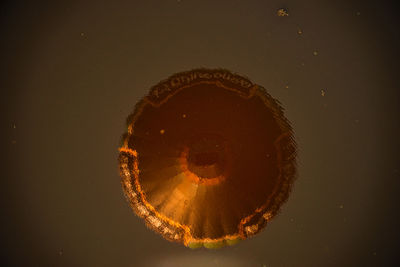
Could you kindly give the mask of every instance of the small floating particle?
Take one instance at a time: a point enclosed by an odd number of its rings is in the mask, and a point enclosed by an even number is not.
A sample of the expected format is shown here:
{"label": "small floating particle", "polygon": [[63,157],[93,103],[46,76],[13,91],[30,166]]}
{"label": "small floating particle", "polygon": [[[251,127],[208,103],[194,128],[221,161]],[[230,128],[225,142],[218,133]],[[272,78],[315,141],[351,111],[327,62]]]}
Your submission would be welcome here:
{"label": "small floating particle", "polygon": [[316,56],[318,55],[318,51],[313,51],[313,55]]}
{"label": "small floating particle", "polygon": [[303,32],[301,28],[299,28],[298,27],[297,32],[299,35],[303,34]]}
{"label": "small floating particle", "polygon": [[356,13],[357,16],[360,16],[361,14],[358,10]]}
{"label": "small floating particle", "polygon": [[160,131],[160,134],[164,134],[165,132],[164,128],[163,130],[162,128]]}
{"label": "small floating particle", "polygon": [[13,145],[17,143],[17,141],[16,140],[12,140],[11,142]]}
{"label": "small floating particle", "polygon": [[342,208],[344,207],[342,203],[339,207],[340,209],[344,209]]}
{"label": "small floating particle", "polygon": [[86,34],[82,32],[81,31],[80,35],[83,36]]}
{"label": "small floating particle", "polygon": [[288,16],[289,16],[287,9],[281,8],[277,10],[277,15],[281,17]]}
{"label": "small floating particle", "polygon": [[322,88],[321,92],[321,96],[325,96],[325,92]]}
{"label": "small floating particle", "polygon": [[186,114],[183,114],[182,117],[185,118],[186,118]]}

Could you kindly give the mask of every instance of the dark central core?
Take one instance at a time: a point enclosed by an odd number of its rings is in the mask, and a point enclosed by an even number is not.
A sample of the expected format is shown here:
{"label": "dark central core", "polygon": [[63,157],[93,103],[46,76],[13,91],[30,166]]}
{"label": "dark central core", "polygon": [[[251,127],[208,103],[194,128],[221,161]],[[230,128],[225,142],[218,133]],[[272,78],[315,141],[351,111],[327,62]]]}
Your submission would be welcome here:
{"label": "dark central core", "polygon": [[228,155],[227,150],[227,144],[225,140],[217,135],[208,135],[197,136],[193,141],[188,144],[188,152],[187,156],[188,168],[191,172],[195,174],[200,178],[215,178],[221,175],[223,175],[226,170],[227,166],[227,159]]}
{"label": "dark central core", "polygon": [[217,164],[218,160],[219,160],[219,156],[218,152],[214,151],[209,151],[207,152],[201,152],[194,155],[194,158],[193,163],[196,165],[201,166],[205,166],[210,165]]}

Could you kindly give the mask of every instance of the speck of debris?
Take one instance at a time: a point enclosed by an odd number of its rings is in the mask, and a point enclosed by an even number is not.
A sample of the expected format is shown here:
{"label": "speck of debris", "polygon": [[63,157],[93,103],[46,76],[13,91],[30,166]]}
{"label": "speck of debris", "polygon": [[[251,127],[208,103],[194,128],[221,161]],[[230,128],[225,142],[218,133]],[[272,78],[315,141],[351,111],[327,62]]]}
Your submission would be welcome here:
{"label": "speck of debris", "polygon": [[344,209],[342,208],[344,207],[342,203],[339,207],[340,209]]}
{"label": "speck of debris", "polygon": [[17,141],[16,140],[12,140],[11,142],[13,145],[17,143]]}
{"label": "speck of debris", "polygon": [[297,32],[299,35],[303,34],[303,32],[301,28],[299,28],[298,27]]}
{"label": "speck of debris", "polygon": [[277,10],[277,16],[283,17],[285,16],[289,16],[288,10],[284,8],[281,8]]}
{"label": "speck of debris", "polygon": [[325,92],[322,88],[321,92],[321,96],[325,97],[323,96],[325,96]]}
{"label": "speck of debris", "polygon": [[82,36],[86,35],[82,32],[79,34]]}
{"label": "speck of debris", "polygon": [[316,56],[318,55],[318,51],[313,51],[313,55]]}
{"label": "speck of debris", "polygon": [[164,128],[163,130],[162,128],[160,131],[160,134],[164,134],[165,132]]}
{"label": "speck of debris", "polygon": [[185,118],[186,118],[186,114],[183,114],[182,117]]}
{"label": "speck of debris", "polygon": [[356,15],[359,16],[361,15],[361,12],[358,11],[357,13],[356,11]]}
{"label": "speck of debris", "polygon": [[16,124],[14,122],[13,127],[13,129],[16,129]]}
{"label": "speck of debris", "polygon": [[375,252],[372,253],[374,257],[375,256],[378,254]]}
{"label": "speck of debris", "polygon": [[289,87],[289,85],[286,85],[285,88],[288,89]]}

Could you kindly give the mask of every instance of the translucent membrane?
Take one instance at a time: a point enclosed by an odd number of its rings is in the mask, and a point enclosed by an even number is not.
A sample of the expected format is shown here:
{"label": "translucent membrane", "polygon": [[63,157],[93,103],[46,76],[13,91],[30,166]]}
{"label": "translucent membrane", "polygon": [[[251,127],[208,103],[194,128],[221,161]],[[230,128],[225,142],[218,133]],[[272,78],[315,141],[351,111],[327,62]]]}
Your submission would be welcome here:
{"label": "translucent membrane", "polygon": [[135,212],[144,219],[148,227],[159,233],[168,240],[182,243],[191,248],[201,247],[214,248],[232,244],[258,233],[279,210],[281,206],[287,199],[296,174],[296,145],[293,138],[293,132],[277,100],[273,99],[264,89],[246,78],[225,70],[196,69],[191,71],[176,74],[154,86],[150,91],[136,106],[134,111],[127,119],[127,132],[123,136],[119,159],[120,173],[125,194]]}

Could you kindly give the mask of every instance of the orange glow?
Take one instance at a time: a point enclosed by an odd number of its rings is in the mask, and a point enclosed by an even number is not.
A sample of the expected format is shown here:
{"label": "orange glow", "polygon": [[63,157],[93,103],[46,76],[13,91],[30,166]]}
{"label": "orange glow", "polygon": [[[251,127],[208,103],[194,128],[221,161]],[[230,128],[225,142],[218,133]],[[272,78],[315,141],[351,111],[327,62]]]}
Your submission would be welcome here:
{"label": "orange glow", "polygon": [[[174,75],[152,88],[149,95],[137,104],[135,110],[128,118],[127,132],[123,137],[119,160],[120,170],[124,192],[135,213],[144,219],[148,227],[159,233],[168,240],[179,242],[191,248],[202,246],[213,248],[235,243],[261,231],[265,226],[279,211],[282,204],[287,200],[296,172],[296,148],[291,128],[278,103],[261,87],[252,83],[248,79],[224,70],[211,70],[199,69]],[[268,155],[268,161],[262,157],[256,155]],[[160,129],[158,123],[163,123],[165,128]]]}

